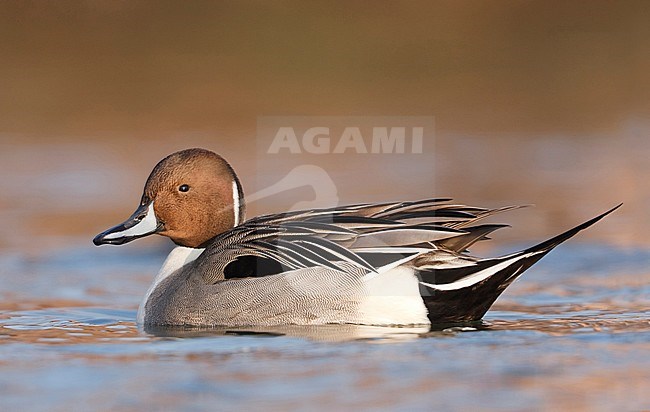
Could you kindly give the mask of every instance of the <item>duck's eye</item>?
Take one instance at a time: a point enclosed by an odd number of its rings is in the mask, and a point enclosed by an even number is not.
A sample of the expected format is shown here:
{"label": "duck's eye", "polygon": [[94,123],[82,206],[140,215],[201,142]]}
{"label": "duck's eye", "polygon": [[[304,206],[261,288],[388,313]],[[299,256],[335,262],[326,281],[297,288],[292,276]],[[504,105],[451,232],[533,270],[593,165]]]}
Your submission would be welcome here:
{"label": "duck's eye", "polygon": [[178,190],[181,192],[188,192],[190,188],[189,185],[185,184],[183,184],[179,186]]}

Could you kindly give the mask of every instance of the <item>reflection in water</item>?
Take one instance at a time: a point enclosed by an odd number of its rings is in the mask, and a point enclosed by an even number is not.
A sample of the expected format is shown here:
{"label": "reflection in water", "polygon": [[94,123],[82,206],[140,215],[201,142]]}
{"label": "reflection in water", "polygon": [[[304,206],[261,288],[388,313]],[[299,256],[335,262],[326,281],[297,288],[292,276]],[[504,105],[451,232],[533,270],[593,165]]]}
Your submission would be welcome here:
{"label": "reflection in water", "polygon": [[147,333],[161,337],[178,337],[187,338],[228,335],[239,336],[254,336],[265,337],[282,336],[302,338],[316,341],[329,342],[338,342],[360,340],[402,341],[419,338],[431,330],[428,326],[412,327],[385,327],[360,325],[339,324],[335,325],[286,325],[267,327],[258,327],[254,326],[240,327],[189,328],[179,327],[156,327],[148,326],[144,329]]}
{"label": "reflection in water", "polygon": [[126,341],[153,341],[166,338],[219,338],[243,336],[252,337],[280,337],[297,338],[321,342],[338,342],[371,340],[385,342],[398,342],[421,338],[452,337],[463,332],[477,332],[492,333],[515,330],[540,332],[556,336],[567,336],[579,333],[650,333],[650,304],[645,311],[634,312],[622,307],[617,308],[610,305],[539,305],[505,304],[497,305],[497,310],[490,312],[490,320],[460,324],[440,324],[428,326],[406,326],[398,327],[340,324],[221,327],[137,326],[133,320],[133,312],[98,309],[56,309],[0,313],[0,343],[23,342],[46,344],[120,343]]}

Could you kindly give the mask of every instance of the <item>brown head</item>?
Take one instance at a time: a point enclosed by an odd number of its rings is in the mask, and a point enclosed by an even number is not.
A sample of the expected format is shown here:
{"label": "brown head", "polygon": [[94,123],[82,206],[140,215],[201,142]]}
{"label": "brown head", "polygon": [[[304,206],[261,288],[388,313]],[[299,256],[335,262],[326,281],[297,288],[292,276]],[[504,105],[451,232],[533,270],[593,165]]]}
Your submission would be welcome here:
{"label": "brown head", "polygon": [[170,238],[178,245],[190,247],[200,247],[215,236],[230,229],[243,221],[245,209],[241,185],[231,166],[219,155],[204,149],[187,149],[169,155],[156,165],[147,180],[139,206],[132,216],[124,222],[98,235],[93,241],[96,245],[107,244],[122,244],[143,236],[156,233]]}

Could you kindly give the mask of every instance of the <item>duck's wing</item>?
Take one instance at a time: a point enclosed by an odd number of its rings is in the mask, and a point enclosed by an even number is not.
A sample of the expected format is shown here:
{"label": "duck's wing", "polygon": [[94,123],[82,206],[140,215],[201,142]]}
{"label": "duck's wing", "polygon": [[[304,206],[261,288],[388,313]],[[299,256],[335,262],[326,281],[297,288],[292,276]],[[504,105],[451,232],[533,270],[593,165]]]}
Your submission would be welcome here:
{"label": "duck's wing", "polygon": [[380,272],[407,262],[423,254],[443,250],[447,253],[461,253],[470,245],[504,225],[492,225],[472,226],[472,223],[496,211],[487,209],[449,203],[451,199],[425,199],[417,201],[351,205],[335,208],[306,210],[256,217],[216,237],[197,261],[206,282],[213,283],[225,279],[266,276],[291,270],[322,266],[334,270],[348,273],[360,269],[365,273]]}

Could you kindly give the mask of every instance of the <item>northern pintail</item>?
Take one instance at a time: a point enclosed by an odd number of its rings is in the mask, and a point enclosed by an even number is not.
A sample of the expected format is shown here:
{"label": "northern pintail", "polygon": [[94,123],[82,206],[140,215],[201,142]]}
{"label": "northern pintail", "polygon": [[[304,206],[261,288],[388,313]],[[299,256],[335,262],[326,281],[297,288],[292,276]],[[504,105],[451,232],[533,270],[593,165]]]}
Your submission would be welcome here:
{"label": "northern pintail", "polygon": [[479,224],[482,219],[516,207],[489,209],[456,204],[445,198],[354,205],[265,215],[246,220],[243,190],[234,170],[221,156],[205,149],[187,149],[169,155],[156,165],[146,182],[138,208],[126,221],[97,235],[93,240],[96,245],[125,243],[152,234],[167,236],[178,246],[170,253],[147,293],[138,312],[138,322],[148,325],[222,326],[343,323],[373,325],[416,325],[480,320],[500,294],[527,269],[556,246],[615,210],[618,206],[572,229],[530,248],[501,257],[482,259],[468,255],[467,248],[505,224]]}

